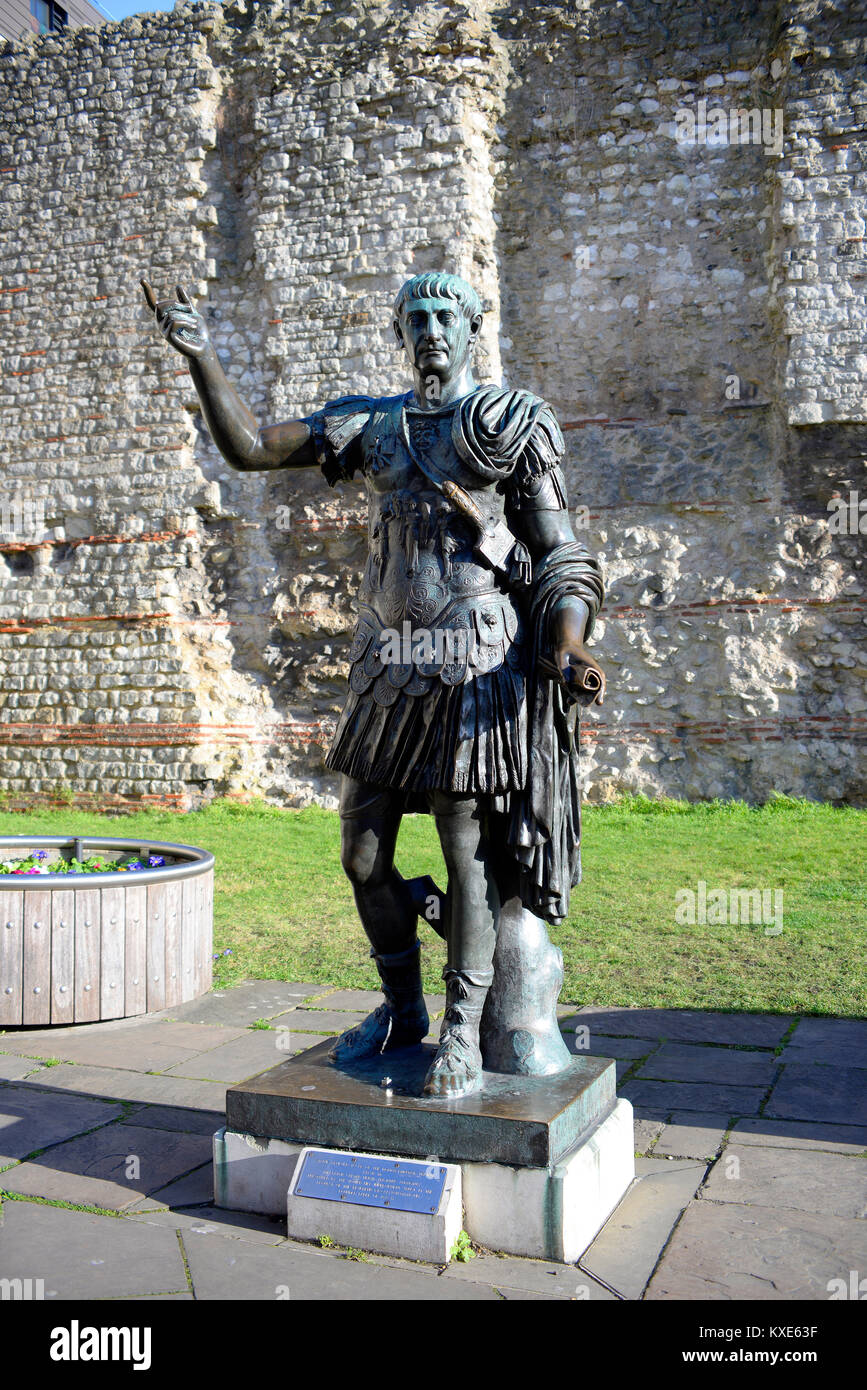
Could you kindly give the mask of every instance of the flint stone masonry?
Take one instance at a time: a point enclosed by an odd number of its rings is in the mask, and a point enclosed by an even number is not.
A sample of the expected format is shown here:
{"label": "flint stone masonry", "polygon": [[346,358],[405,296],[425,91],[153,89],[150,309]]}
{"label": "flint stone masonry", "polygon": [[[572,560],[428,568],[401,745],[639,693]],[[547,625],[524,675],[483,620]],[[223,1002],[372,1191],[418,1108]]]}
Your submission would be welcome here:
{"label": "flint stone masonry", "polygon": [[[591,798],[625,791],[761,800],[773,792],[863,801],[867,707],[861,522],[867,531],[865,144],[867,13],[806,4],[675,3],[658,12],[639,3],[441,5],[318,3],[203,4],[2,46],[0,269],[2,476],[0,551],[0,786],[12,807],[53,802],[63,791],[84,807],[194,806],[218,793],[334,805],[335,786],[322,761],[342,699],[365,534],[361,488],[331,492],[317,474],[235,474],[209,443],[185,365],[158,336],[138,290],[144,272],[165,297],[180,280],[203,307],[232,377],[262,423],[305,413],[336,394],[405,390],[407,381],[390,335],[390,299],[408,273],[441,265],[472,280],[488,309],[477,375],[531,388],[551,401],[564,428],[575,531],[602,558],[610,590],[596,644],[612,682],[605,710],[585,721],[582,768]],[[727,119],[721,142],[716,111],[766,113],[766,123]],[[828,507],[834,494],[855,501],[841,530]],[[696,142],[677,142],[687,112]]]}

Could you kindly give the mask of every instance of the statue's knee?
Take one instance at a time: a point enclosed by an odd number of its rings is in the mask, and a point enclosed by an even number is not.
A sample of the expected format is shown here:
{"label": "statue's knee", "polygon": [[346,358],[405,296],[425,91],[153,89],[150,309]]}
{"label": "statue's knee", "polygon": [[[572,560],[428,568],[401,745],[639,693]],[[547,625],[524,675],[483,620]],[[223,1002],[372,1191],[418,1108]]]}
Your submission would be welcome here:
{"label": "statue's knee", "polygon": [[355,888],[368,888],[380,886],[387,876],[382,871],[376,846],[367,845],[362,841],[351,839],[344,839],[341,851],[341,863],[345,873]]}

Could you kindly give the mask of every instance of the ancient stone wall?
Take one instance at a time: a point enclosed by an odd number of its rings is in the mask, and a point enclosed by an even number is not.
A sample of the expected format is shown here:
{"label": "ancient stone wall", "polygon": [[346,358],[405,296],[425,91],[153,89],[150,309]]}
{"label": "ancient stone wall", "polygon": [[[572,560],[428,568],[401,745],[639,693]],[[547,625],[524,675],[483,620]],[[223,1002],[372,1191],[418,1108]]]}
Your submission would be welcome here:
{"label": "ancient stone wall", "polygon": [[[576,532],[603,558],[610,592],[596,643],[612,680],[605,709],[584,721],[582,762],[589,796],[629,789],[674,795],[766,797],[774,790],[838,800],[864,798],[865,605],[857,504],[866,495],[864,63],[867,19],[855,4],[679,4],[423,5],[338,3],[199,5],[0,49],[0,326],[3,345],[0,570],[0,786],[17,806],[68,796],[88,805],[190,805],[211,794],[260,792],[287,803],[334,795],[322,760],[340,703],[366,533],[362,488],[331,491],[317,474],[233,473],[206,436],[185,365],[155,333],[137,287],[143,272],[166,294],[179,279],[199,299],[232,379],[261,421],[296,416],[343,392],[407,388],[390,325],[389,303],[408,274],[442,264],[474,282],[487,307],[478,377],[529,387],[551,400],[563,425]],[[828,511],[835,492],[856,508]]]}

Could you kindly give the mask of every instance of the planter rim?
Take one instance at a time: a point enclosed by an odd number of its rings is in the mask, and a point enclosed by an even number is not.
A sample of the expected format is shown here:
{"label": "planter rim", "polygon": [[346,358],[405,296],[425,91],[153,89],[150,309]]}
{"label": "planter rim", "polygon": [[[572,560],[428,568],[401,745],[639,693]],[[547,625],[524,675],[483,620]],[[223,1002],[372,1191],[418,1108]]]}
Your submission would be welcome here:
{"label": "planter rim", "polygon": [[149,868],[132,872],[122,871],[95,873],[49,873],[37,875],[0,874],[0,894],[7,889],[15,891],[91,887],[95,889],[123,885],[166,883],[196,876],[212,868],[215,861],[211,852],[190,845],[155,841],[145,837],[111,837],[76,834],[54,836],[36,834],[20,836],[0,836],[0,849],[51,848],[73,846],[77,841],[91,849],[107,849],[111,848],[168,852],[173,855],[187,858],[188,862],[168,867]]}

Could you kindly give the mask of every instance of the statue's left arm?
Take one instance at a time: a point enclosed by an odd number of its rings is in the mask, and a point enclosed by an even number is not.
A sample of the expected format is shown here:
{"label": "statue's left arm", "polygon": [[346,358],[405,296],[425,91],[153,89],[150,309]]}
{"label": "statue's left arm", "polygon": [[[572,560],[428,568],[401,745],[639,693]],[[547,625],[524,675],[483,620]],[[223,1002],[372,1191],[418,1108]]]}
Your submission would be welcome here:
{"label": "statue's left arm", "polygon": [[605,689],[605,673],[586,646],[602,597],[602,585],[597,562],[588,550],[576,540],[570,520],[562,471],[556,464],[540,478],[513,489],[513,507],[508,515],[511,528],[527,547],[532,558],[534,572],[542,570],[558,555],[572,559],[580,558],[596,575],[588,576],[592,582],[582,588],[571,583],[560,597],[554,598],[547,616],[549,656],[561,672],[566,683],[575,691],[581,686],[586,670],[594,671],[598,675],[599,688],[593,703],[603,705]]}

